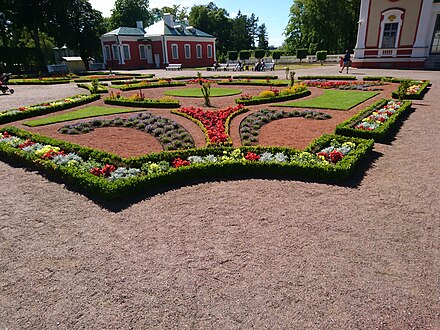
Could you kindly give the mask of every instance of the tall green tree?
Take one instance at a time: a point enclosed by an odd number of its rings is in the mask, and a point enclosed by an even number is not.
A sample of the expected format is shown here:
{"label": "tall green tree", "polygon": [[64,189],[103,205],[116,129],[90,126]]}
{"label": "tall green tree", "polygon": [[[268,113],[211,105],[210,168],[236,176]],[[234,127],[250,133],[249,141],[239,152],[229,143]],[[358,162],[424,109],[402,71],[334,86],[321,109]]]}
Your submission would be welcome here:
{"label": "tall green tree", "polygon": [[188,7],[183,7],[179,4],[180,5],[173,5],[172,7],[168,6],[163,7],[159,9],[160,8],[153,8],[152,11],[154,18],[155,22],[163,18],[163,14],[168,13],[172,14],[176,19],[182,20],[186,19],[188,16]]}
{"label": "tall green tree", "polygon": [[136,21],[142,21],[145,27],[151,25],[154,21],[154,17],[152,13],[149,9],[149,0],[116,0],[110,19],[110,21],[112,28],[117,28],[122,26],[127,27],[136,27]]}
{"label": "tall green tree", "polygon": [[247,19],[247,26],[248,34],[251,38],[251,47],[254,48],[255,48],[255,42],[258,37],[258,24],[259,18],[254,15],[256,14],[252,13]]}
{"label": "tall green tree", "polygon": [[261,49],[268,49],[269,45],[268,34],[267,29],[265,23],[264,23],[258,27],[258,48]]}
{"label": "tall green tree", "polygon": [[357,30],[357,23],[360,7],[360,0],[296,0],[290,8],[289,21],[284,33],[286,37],[285,41],[287,48],[291,51],[300,48],[309,48],[310,44],[316,44],[318,50],[326,50],[333,53],[338,53],[342,52],[347,48],[353,49],[356,40]]}

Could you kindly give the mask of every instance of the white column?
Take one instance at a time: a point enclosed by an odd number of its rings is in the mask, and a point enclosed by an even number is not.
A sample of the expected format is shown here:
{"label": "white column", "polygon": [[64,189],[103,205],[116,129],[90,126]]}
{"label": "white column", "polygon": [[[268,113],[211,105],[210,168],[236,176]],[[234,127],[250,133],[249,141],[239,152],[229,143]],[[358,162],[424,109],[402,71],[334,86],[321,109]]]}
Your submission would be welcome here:
{"label": "white column", "polygon": [[432,0],[423,0],[423,4],[421,10],[415,43],[414,42],[413,48],[412,57],[427,57],[429,54],[429,46],[430,40],[428,40],[428,31],[430,31],[431,15],[433,3]]}
{"label": "white column", "polygon": [[372,0],[362,0],[361,2],[360,15],[358,24],[358,28],[357,43],[355,47],[355,53],[354,57],[357,58],[363,58],[364,56],[364,52],[366,41],[368,20],[369,16],[369,12],[370,2]]}

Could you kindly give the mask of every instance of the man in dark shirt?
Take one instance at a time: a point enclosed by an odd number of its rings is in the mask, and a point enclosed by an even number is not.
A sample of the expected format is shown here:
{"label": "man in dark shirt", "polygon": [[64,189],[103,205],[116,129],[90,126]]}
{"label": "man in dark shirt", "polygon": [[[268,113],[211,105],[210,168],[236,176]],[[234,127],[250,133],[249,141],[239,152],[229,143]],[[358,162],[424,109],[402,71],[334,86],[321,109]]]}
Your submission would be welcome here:
{"label": "man in dark shirt", "polygon": [[348,75],[348,71],[351,64],[351,56],[349,50],[346,50],[343,61],[343,66],[341,70],[338,72],[342,73],[344,69],[345,67]]}

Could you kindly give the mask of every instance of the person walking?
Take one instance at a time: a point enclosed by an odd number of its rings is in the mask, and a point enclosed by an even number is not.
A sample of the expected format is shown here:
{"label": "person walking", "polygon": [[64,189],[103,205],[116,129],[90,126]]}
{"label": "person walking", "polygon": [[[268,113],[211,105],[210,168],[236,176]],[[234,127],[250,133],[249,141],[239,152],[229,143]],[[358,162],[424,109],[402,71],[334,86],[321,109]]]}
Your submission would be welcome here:
{"label": "person walking", "polygon": [[349,73],[348,71],[351,64],[351,56],[349,50],[346,50],[343,60],[343,64],[342,69],[338,72],[342,73],[344,69],[345,67],[347,71],[347,75]]}

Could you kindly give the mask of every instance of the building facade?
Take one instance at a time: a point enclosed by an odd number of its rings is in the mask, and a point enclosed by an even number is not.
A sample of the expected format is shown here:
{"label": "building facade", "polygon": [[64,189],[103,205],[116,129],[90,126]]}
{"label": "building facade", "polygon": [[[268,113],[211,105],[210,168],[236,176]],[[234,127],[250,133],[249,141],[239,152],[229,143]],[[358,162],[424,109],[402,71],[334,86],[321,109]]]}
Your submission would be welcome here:
{"label": "building facade", "polygon": [[440,69],[440,0],[361,0],[361,7],[357,43],[354,51],[353,66],[369,68],[419,68]]}
{"label": "building facade", "polygon": [[121,27],[105,34],[100,37],[102,47],[104,62],[107,68],[118,69],[135,69],[164,68],[169,64],[182,64],[182,67],[193,67],[212,66],[216,59],[215,37],[197,29],[191,26],[185,21],[175,21],[172,14],[165,14],[162,20],[143,30],[142,24],[138,21],[137,28]]}

